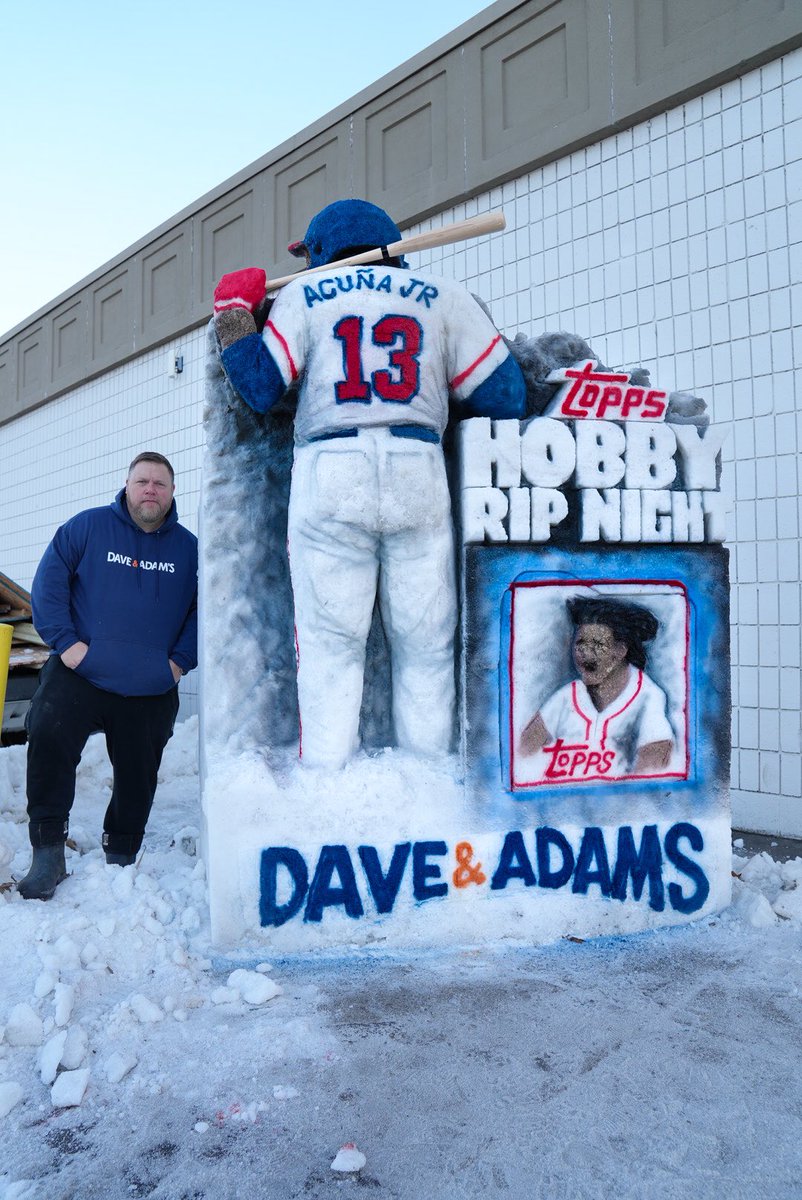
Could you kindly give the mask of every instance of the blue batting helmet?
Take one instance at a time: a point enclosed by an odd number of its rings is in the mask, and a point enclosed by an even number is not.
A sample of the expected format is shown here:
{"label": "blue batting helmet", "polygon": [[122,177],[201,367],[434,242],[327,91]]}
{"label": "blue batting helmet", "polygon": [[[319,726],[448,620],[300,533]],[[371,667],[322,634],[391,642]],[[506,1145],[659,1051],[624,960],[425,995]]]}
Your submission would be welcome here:
{"label": "blue batting helmet", "polygon": [[291,244],[289,249],[294,255],[307,258],[307,265],[317,267],[360,251],[389,245],[401,239],[401,233],[388,214],[376,205],[360,199],[338,200],[328,205],[312,218],[303,241]]}

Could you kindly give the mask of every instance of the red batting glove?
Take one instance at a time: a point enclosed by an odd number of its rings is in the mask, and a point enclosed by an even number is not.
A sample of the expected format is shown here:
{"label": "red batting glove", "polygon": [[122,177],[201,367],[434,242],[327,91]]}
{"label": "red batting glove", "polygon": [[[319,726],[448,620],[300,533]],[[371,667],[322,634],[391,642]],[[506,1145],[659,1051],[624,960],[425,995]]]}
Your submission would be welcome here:
{"label": "red batting glove", "polygon": [[214,292],[214,314],[233,308],[242,308],[252,313],[265,297],[267,285],[266,272],[260,268],[248,268],[223,275]]}

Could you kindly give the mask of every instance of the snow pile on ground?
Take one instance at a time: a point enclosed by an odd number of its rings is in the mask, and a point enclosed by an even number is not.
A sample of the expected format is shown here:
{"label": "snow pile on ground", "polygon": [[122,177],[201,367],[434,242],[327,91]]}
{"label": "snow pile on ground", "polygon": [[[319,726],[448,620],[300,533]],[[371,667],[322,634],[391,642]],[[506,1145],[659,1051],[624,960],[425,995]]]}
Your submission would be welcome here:
{"label": "snow pile on ground", "polygon": [[[69,875],[50,902],[25,902],[12,886],[26,871],[30,860],[24,797],[25,751],[21,746],[0,750],[0,1165],[0,1200],[31,1200],[35,1197],[121,1195],[180,1196],[180,1192],[150,1190],[132,1175],[76,1190],[81,1146],[100,1137],[102,1154],[114,1157],[119,1142],[153,1158],[151,1119],[170,1129],[171,1137],[158,1143],[175,1147],[235,1128],[259,1127],[292,1140],[291,1106],[302,1105],[309,1120],[316,1120],[316,1097],[303,1082],[312,1070],[328,1072],[344,1052],[335,1031],[319,1014],[318,969],[314,964],[272,964],[247,955],[219,957],[210,949],[204,864],[196,855],[200,822],[196,719],[179,725],[165,755],[156,802],[140,860],[131,868],[107,867],[100,845],[103,812],[109,796],[110,774],[102,738],[92,738],[80,768],[68,856]],[[734,853],[734,904],[719,917],[687,930],[608,941],[626,954],[639,945],[682,947],[681,936],[694,940],[695,954],[704,954],[704,937],[727,937],[727,947],[749,945],[760,987],[800,943],[802,928],[802,859],[777,864],[766,853],[751,857]],[[342,1146],[336,1172],[351,1172],[362,1159],[345,1139],[360,1132],[352,1125],[330,1149],[328,1165]],[[432,1039],[449,1038],[449,1014],[425,1014],[431,978],[415,1006],[429,1022]],[[425,967],[445,987],[448,971],[460,972],[470,960],[463,951],[455,964],[441,954]],[[488,952],[480,961],[501,980],[517,960]],[[799,984],[788,977],[771,982],[774,991],[798,991]],[[387,971],[418,972],[413,959],[401,968],[388,959]],[[771,930],[771,959],[756,961]],[[309,1194],[326,1194],[325,1171]],[[341,975],[355,968],[344,954]],[[61,1192],[43,1181],[58,1176]],[[375,1061],[359,1069],[376,1072]]]}
{"label": "snow pile on ground", "polygon": [[802,928],[802,857],[781,863],[774,861],[768,853],[764,852],[748,858],[736,849],[733,862],[734,882],[732,906],[725,915],[729,920],[738,920],[757,928],[776,925],[779,921],[789,921],[794,928]]}
{"label": "snow pile on ground", "polygon": [[[197,719],[179,725],[165,755],[156,812],[138,864],[125,868],[107,866],[100,844],[103,810],[109,794],[110,775],[101,738],[92,738],[81,766],[67,858],[69,876],[50,903],[23,901],[10,882],[23,876],[30,862],[24,795],[24,749],[16,746],[0,752],[0,854],[4,879],[0,901],[4,929],[0,957],[3,984],[0,1020],[0,1108],[5,1116],[17,1105],[38,1105],[49,1088],[50,1103],[56,1108],[80,1105],[89,1086],[95,1093],[119,1085],[150,1053],[145,1049],[156,1026],[191,1026],[200,1011],[239,1017],[279,996],[280,986],[268,977],[268,964],[231,971],[223,985],[212,972],[204,941],[206,902],[204,864],[195,856],[198,833]],[[152,1068],[135,1075],[133,1085],[147,1090],[154,1085]],[[168,1042],[185,1036],[177,1033],[161,1036]]]}

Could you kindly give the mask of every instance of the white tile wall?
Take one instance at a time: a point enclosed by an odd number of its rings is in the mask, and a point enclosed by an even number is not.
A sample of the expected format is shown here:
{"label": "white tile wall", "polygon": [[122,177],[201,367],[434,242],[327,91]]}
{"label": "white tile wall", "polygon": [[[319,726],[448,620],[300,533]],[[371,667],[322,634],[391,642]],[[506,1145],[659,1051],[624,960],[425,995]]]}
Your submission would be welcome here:
{"label": "white tile wall", "polygon": [[[646,366],[658,387],[693,391],[708,400],[714,421],[731,427],[724,453],[733,505],[729,521],[733,591],[733,823],[775,833],[802,835],[801,634],[799,446],[802,442],[802,397],[796,364],[802,360],[802,51],[796,51],[707,94],[539,169],[441,215],[445,221],[503,207],[508,227],[503,234],[417,256],[414,264],[460,279],[487,302],[504,333],[568,330],[583,334],[609,366]],[[80,507],[105,502],[121,484],[129,458],[146,445],[162,450],[175,463],[181,518],[194,529],[200,484],[203,330],[174,347],[156,351],[0,429],[0,569],[27,586],[54,526]],[[185,372],[174,380],[165,375],[168,349],[181,349]]]}

